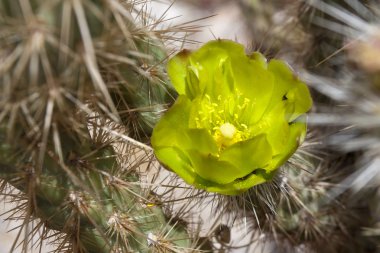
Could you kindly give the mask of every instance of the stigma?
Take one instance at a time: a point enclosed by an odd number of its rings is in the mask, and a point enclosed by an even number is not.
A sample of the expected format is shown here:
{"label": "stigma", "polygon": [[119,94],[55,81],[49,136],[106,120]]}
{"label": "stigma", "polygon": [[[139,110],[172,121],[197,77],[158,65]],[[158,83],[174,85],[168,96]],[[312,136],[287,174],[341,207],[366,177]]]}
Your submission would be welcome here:
{"label": "stigma", "polygon": [[224,138],[229,139],[233,139],[237,131],[234,125],[231,124],[227,122],[227,123],[222,124],[219,128],[221,134]]}

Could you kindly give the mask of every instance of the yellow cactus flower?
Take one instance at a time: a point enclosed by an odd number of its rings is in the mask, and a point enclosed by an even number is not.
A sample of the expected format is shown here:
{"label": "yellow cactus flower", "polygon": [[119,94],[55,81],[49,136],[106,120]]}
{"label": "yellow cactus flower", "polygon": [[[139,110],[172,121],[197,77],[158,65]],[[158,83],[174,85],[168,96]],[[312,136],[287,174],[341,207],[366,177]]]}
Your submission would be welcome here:
{"label": "yellow cactus flower", "polygon": [[243,45],[227,40],[210,41],[195,52],[183,51],[168,61],[168,74],[179,95],[175,103],[160,120],[153,130],[151,142],[158,160],[167,168],[173,171],[190,184],[207,191],[230,195],[235,195],[245,191],[253,186],[270,180],[277,168],[286,162],[303,140],[306,132],[305,113],[310,109],[312,102],[307,86],[297,78],[285,62],[275,59],[268,62],[259,52],[246,56]]}

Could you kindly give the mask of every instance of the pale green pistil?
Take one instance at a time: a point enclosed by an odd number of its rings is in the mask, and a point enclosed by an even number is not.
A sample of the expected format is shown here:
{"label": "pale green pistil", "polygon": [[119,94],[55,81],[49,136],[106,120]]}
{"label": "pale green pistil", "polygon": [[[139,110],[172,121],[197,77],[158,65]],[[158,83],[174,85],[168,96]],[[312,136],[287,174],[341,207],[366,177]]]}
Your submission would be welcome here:
{"label": "pale green pistil", "polygon": [[218,146],[220,151],[221,151],[225,148],[232,145],[237,142],[243,141],[245,139],[244,136],[244,132],[243,132],[239,130],[232,124],[228,122],[224,123],[218,127],[217,126],[213,135],[214,139],[216,142]]}
{"label": "pale green pistil", "polygon": [[224,138],[231,139],[233,138],[236,132],[236,128],[231,124],[227,122],[220,126],[220,128],[219,128],[221,133]]}

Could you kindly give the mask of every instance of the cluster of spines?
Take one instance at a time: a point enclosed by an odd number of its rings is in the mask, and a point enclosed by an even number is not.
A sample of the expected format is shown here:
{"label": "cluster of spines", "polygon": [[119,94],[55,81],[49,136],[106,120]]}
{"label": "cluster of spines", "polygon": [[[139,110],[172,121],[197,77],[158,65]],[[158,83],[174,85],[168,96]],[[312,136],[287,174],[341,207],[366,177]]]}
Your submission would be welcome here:
{"label": "cluster of spines", "polygon": [[[5,196],[14,195],[6,191],[8,183],[17,189],[17,196],[22,196],[20,204],[13,210],[16,215],[23,211],[23,221],[18,239],[22,242],[24,253],[36,245],[29,245],[30,238],[37,233],[35,229],[30,230],[31,222],[36,219],[39,228],[56,230],[57,252],[183,252],[196,247],[183,226],[170,222],[159,205],[146,205],[152,195],[148,188],[142,188],[137,169],[141,164],[140,160],[133,160],[147,141],[155,122],[173,98],[164,73],[165,50],[161,41],[146,25],[138,21],[146,21],[144,6],[137,6],[147,2],[108,0],[83,0],[63,1],[21,0],[12,1],[2,0],[0,4],[1,47],[0,52],[0,132],[1,148],[0,175]],[[128,146],[126,155],[119,153],[120,145]],[[143,158],[151,159],[152,152],[148,152]],[[126,143],[120,140],[120,136],[133,142]],[[48,235],[39,237],[43,241]]]}

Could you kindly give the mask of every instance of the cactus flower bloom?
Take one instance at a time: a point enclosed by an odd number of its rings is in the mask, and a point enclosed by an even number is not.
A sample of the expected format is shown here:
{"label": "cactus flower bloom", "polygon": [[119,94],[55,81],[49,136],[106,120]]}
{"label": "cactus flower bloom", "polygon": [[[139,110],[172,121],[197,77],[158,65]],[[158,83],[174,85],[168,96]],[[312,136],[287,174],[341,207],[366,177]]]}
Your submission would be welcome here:
{"label": "cactus flower bloom", "polygon": [[306,131],[305,113],[310,109],[312,102],[307,86],[296,77],[284,61],[276,60],[268,61],[258,52],[246,56],[243,45],[227,40],[216,40],[206,44],[196,51],[192,52],[184,50],[168,61],[168,73],[172,83],[179,95],[175,103],[163,116],[154,128],[151,142],[158,160],[167,168],[175,172],[189,184],[208,191],[229,195],[235,195],[243,192],[255,185],[263,183],[271,179],[278,167],[285,163],[304,139]]}

